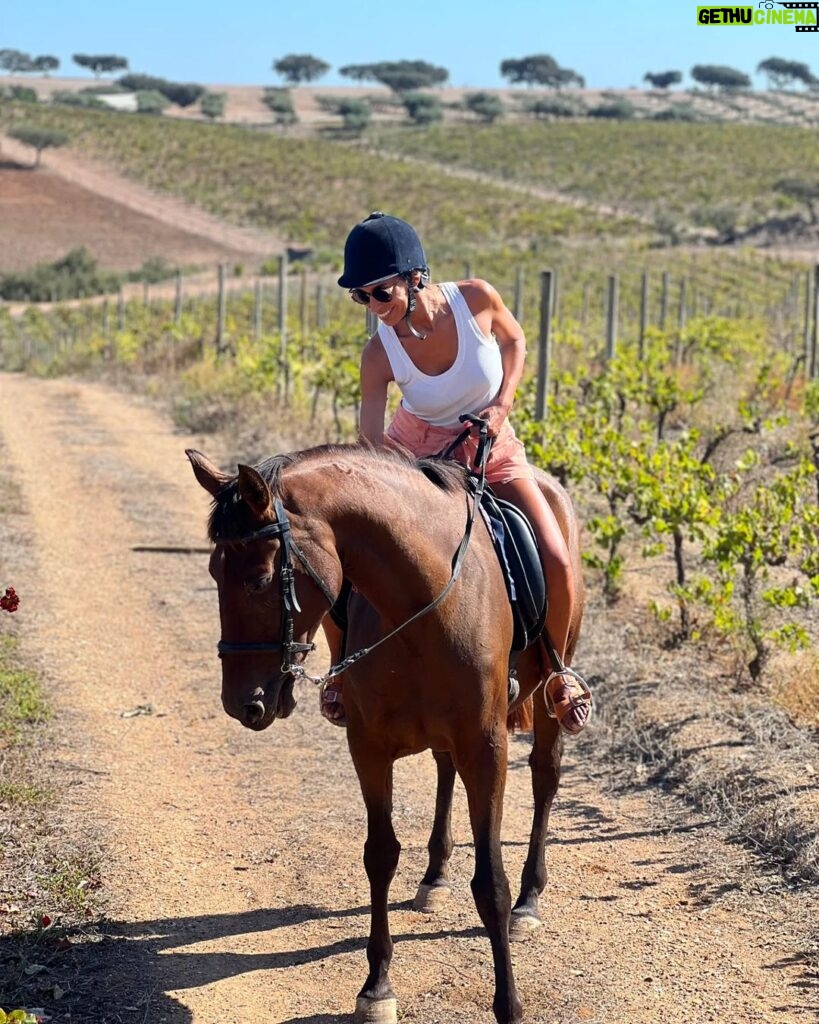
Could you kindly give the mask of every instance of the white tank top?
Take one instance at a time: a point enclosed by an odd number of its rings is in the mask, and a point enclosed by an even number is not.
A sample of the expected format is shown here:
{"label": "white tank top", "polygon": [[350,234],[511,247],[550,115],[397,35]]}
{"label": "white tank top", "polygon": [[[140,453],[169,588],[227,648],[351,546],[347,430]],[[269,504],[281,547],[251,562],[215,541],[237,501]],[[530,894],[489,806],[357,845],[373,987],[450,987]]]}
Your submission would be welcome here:
{"label": "white tank top", "polygon": [[459,425],[458,417],[463,414],[477,413],[489,405],[499,392],[503,377],[500,349],[495,339],[483,335],[460,290],[453,281],[439,285],[455,317],[457,329],[458,345],[455,360],[450,368],[438,375],[426,375],[413,363],[392,327],[380,323],[378,333],[390,364],[394,378],[402,393],[402,404],[406,411],[435,426],[446,427]]}

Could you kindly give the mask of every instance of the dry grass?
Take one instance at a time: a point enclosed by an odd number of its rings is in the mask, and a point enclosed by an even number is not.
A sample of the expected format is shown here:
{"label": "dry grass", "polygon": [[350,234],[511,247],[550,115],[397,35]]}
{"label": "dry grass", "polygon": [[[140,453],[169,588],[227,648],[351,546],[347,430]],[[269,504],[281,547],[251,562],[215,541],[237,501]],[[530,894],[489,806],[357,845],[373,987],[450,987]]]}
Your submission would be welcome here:
{"label": "dry grass", "polygon": [[[34,1007],[56,998],[55,992],[69,992],[73,967],[65,953],[93,929],[100,907],[97,864],[102,846],[98,835],[80,831],[63,815],[61,782],[55,783],[53,764],[49,753],[55,729],[41,676],[34,666],[27,663],[18,639],[25,631],[23,616],[31,613],[29,593],[21,592],[21,611],[0,621],[0,889],[0,1007]],[[12,584],[19,576],[26,553],[24,539],[25,512],[19,490],[4,469],[0,448],[0,545],[4,555],[2,585]]]}
{"label": "dry grass", "polygon": [[789,879],[798,883],[818,883],[819,875],[819,748],[812,733],[797,727],[783,709],[763,692],[736,691],[728,659],[721,663],[690,646],[682,651],[664,651],[652,644],[648,631],[635,623],[625,623],[600,607],[592,610],[581,655],[597,672],[593,687],[598,709],[595,729],[587,739],[590,757],[606,760],[613,779],[622,786],[652,784],[675,794],[725,827],[731,837],[753,848],[763,860],[777,864]]}
{"label": "dry grass", "polygon": [[780,655],[772,660],[769,671],[770,676],[776,680],[771,689],[773,701],[786,712],[793,722],[804,728],[819,730],[819,656],[814,649],[791,655]]}

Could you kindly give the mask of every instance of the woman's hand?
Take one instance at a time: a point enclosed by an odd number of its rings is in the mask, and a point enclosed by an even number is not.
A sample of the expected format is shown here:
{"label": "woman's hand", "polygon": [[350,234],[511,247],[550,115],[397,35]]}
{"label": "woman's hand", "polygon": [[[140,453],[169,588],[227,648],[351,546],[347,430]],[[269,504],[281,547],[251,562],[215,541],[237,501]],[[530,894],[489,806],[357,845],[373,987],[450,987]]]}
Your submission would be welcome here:
{"label": "woman's hand", "polygon": [[477,415],[488,421],[487,433],[489,437],[497,437],[509,412],[509,407],[501,404],[494,404],[487,407]]}

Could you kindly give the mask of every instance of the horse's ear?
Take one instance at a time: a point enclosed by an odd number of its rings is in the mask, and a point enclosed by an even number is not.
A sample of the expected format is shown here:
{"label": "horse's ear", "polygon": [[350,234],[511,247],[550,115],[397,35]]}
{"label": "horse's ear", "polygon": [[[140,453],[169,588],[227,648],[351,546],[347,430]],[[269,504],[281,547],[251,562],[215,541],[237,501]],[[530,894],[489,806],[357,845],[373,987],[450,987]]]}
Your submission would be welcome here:
{"label": "horse's ear", "polygon": [[200,485],[214,497],[231,478],[231,476],[220,471],[206,456],[194,449],[186,449],[186,454],[192,466],[196,478]]}
{"label": "horse's ear", "polygon": [[271,518],[273,500],[269,486],[257,470],[252,467],[239,464],[238,469],[238,489],[241,497],[255,515],[260,519]]}

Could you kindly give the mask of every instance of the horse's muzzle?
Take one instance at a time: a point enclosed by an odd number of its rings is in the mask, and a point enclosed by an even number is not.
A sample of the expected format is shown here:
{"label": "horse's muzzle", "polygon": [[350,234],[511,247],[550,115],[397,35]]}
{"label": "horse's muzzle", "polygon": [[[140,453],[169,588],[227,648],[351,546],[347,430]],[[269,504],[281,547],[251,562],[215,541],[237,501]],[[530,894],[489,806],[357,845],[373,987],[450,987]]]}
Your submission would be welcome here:
{"label": "horse's muzzle", "polygon": [[259,728],[265,717],[266,709],[263,701],[259,699],[244,705],[242,718],[243,724],[250,728]]}
{"label": "horse's muzzle", "polygon": [[255,731],[260,731],[268,727],[277,718],[288,718],[297,705],[293,695],[293,677],[288,675],[271,684],[265,689],[257,687],[251,695],[251,700],[243,705],[239,714],[235,716],[246,727]]}

